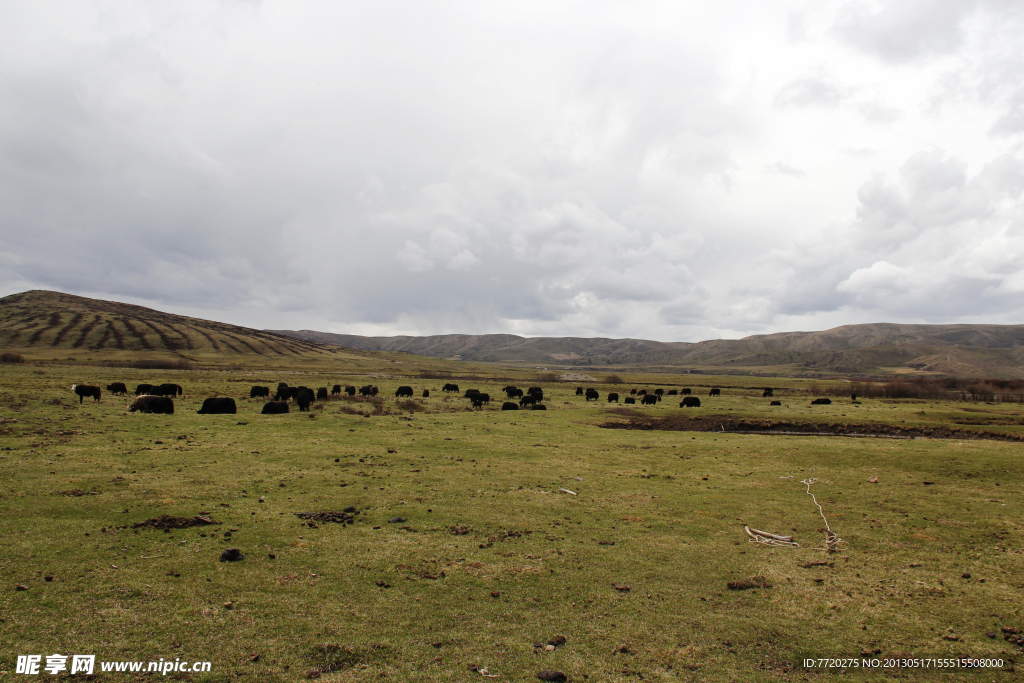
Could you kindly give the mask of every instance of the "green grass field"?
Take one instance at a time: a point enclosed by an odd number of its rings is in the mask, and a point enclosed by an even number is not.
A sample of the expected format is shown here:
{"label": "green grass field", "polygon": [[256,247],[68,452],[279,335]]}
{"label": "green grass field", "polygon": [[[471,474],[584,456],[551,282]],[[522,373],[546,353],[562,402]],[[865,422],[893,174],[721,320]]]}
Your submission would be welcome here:
{"label": "green grass field", "polygon": [[[570,385],[544,381],[546,411],[469,410],[466,399],[440,394],[444,379],[346,375],[323,362],[304,368],[168,371],[22,364],[0,367],[0,589],[0,680],[14,680],[17,655],[95,654],[98,661],[209,660],[211,673],[168,673],[167,680],[294,681],[318,674],[323,681],[441,681],[462,680],[535,681],[539,670],[561,670],[573,681],[781,681],[814,679],[822,674],[793,669],[797,657],[881,655],[1001,657],[1005,670],[966,674],[903,670],[903,680],[1013,680],[1024,649],[1004,638],[1003,628],[1024,630],[1021,443],[981,440],[795,437],[601,428],[629,418],[604,402],[605,393],[651,382],[693,387],[705,402],[700,414],[913,425],[955,424],[963,428],[1024,434],[1024,405],[864,400],[810,408],[807,381],[770,379],[783,406],[770,409],[750,378],[632,376],[624,386],[597,385],[603,400],[587,403]],[[384,402],[330,400],[305,413],[262,416],[262,402],[245,399],[252,384],[276,385],[278,381],[316,386],[377,384]],[[71,382],[176,382],[186,389],[172,416],[127,414],[125,398],[108,396],[78,404]],[[455,380],[497,396],[509,381],[523,388],[537,383],[524,373],[494,370],[494,379]],[[131,527],[162,514],[190,518],[201,513],[218,524],[165,531]],[[743,525],[796,538],[798,549],[750,544]],[[203,397],[235,396],[238,415],[196,415]],[[295,513],[340,511],[355,506],[354,524],[309,523]],[[809,480],[828,523],[844,542],[833,555],[822,550],[825,523],[801,480]],[[401,383],[432,392],[401,409],[392,396]],[[665,416],[683,412],[670,398],[637,412]],[[727,583],[762,576],[771,587],[730,591]],[[155,680],[153,675],[97,673],[97,680]],[[242,550],[242,562],[218,561],[228,546]],[[859,680],[889,680],[891,672],[852,673]],[[717,381],[724,395],[708,402],[706,389]],[[566,640],[551,651],[539,646],[559,636]]]}

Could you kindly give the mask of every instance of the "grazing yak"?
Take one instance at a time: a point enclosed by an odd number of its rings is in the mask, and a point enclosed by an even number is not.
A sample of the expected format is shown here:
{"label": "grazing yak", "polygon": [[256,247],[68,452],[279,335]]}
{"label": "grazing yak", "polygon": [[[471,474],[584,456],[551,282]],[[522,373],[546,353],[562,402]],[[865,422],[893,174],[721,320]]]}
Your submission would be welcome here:
{"label": "grazing yak", "polygon": [[646,396],[648,392],[647,391],[646,389],[642,389],[637,392],[638,397],[639,396]]}
{"label": "grazing yak", "polygon": [[428,389],[424,389],[422,392],[422,397],[424,398],[428,398],[430,395],[430,393]]}
{"label": "grazing yak", "polygon": [[774,397],[774,393],[772,388],[765,388],[763,392],[763,396],[761,397]]}
{"label": "grazing yak", "polygon": [[523,390],[516,387],[506,387],[505,390],[507,398],[511,399],[514,398],[521,398],[524,394]]}
{"label": "grazing yak", "polygon": [[528,405],[533,406],[537,403],[536,397],[531,394],[527,394],[520,399],[519,406],[523,407]]}
{"label": "grazing yak", "polygon": [[618,403],[619,399],[619,397],[618,393],[612,392],[610,392],[607,397],[607,400],[609,403],[614,402]]}
{"label": "grazing yak", "polygon": [[270,394],[270,388],[265,386],[252,386],[250,392],[250,399],[255,398],[268,398]]}
{"label": "grazing yak", "polygon": [[482,399],[480,398],[481,394],[478,394],[471,397],[471,403],[472,407],[477,408],[482,408],[484,403]]}
{"label": "grazing yak", "polygon": [[315,400],[314,394],[312,390],[304,387],[301,387],[295,397],[295,401],[299,406],[299,411],[309,411],[309,407]]}
{"label": "grazing yak", "polygon": [[412,397],[414,393],[412,387],[404,385],[398,387],[395,393],[395,398],[406,397]]}
{"label": "grazing yak", "polygon": [[196,412],[199,414],[236,414],[237,410],[235,400],[229,397],[212,397],[204,400],[201,408]]}
{"label": "grazing yak", "polygon": [[532,410],[547,410],[547,408],[544,404],[538,403],[537,403],[533,405]]}
{"label": "grazing yak", "polygon": [[782,401],[774,400],[770,402],[770,406],[782,406],[781,402]]}
{"label": "grazing yak", "polygon": [[631,396],[624,398],[624,403],[627,404],[635,404],[635,398]]}
{"label": "grazing yak", "polygon": [[663,396],[664,394],[664,389],[660,388],[654,390],[655,395],[659,396]]}
{"label": "grazing yak", "polygon": [[519,410],[519,405],[513,402],[504,402],[501,409],[502,411],[515,410]]}
{"label": "grazing yak", "polygon": [[277,391],[273,398],[274,401],[286,401],[295,397],[298,392],[298,387],[279,386]]}
{"label": "grazing yak", "polygon": [[820,398],[814,399],[811,403],[811,405],[831,405],[831,400],[827,398]]}
{"label": "grazing yak", "polygon": [[[854,403],[857,399],[857,395],[856,393],[852,393],[851,396],[851,401],[854,401]],[[109,387],[108,388],[109,390]]]}
{"label": "grazing yak", "polygon": [[678,390],[674,389],[672,389],[668,391],[666,395],[670,396],[674,396],[678,395]]}
{"label": "grazing yak", "polygon": [[692,393],[690,388],[684,388],[680,390],[680,394],[683,395],[689,395]]}
{"label": "grazing yak", "polygon": [[686,396],[680,404],[680,407],[683,408],[700,407],[701,403],[699,398],[694,396]]}
{"label": "grazing yak", "polygon": [[105,389],[113,395],[118,395],[127,396],[127,388],[125,384],[120,382],[116,382],[106,386]]}
{"label": "grazing yak", "polygon": [[457,384],[450,383],[446,383],[442,388],[442,392],[447,393],[459,393],[459,388]]}
{"label": "grazing yak", "polygon": [[637,390],[636,388],[632,388],[630,392],[630,395],[634,396],[637,395]]}
{"label": "grazing yak", "polygon": [[644,395],[641,401],[642,405],[653,405],[657,404],[658,400],[658,396],[651,394],[647,394],[649,395]]}
{"label": "grazing yak", "polygon": [[359,391],[360,395],[364,396],[376,396],[378,393],[378,387],[375,385],[367,385],[360,388]]}
{"label": "grazing yak", "polygon": [[128,408],[129,412],[134,412],[162,414],[174,414],[174,408],[173,400],[167,396],[143,395],[136,398],[132,404]]}
{"label": "grazing yak", "polygon": [[289,413],[289,406],[287,402],[283,401],[273,401],[271,402],[267,402],[263,407],[262,414],[282,414]]}
{"label": "grazing yak", "polygon": [[342,392],[342,388],[340,384],[336,384],[332,386],[331,391],[331,395],[333,396],[340,395]]}
{"label": "grazing yak", "polygon": [[344,389],[345,393],[349,396],[353,396],[356,394],[357,390],[355,386],[350,385],[346,385]]}
{"label": "grazing yak", "polygon": [[599,393],[596,389],[588,388],[585,393],[585,398],[588,402],[592,400],[599,400]]}
{"label": "grazing yak", "polygon": [[463,397],[471,399],[480,394],[480,390],[476,389],[469,389],[464,393]]}
{"label": "grazing yak", "polygon": [[86,396],[92,397],[95,401],[99,401],[101,398],[101,391],[99,386],[92,385],[72,384],[71,389],[75,394],[79,396],[81,404]]}
{"label": "grazing yak", "polygon": [[150,394],[151,390],[153,389],[153,385],[144,383],[137,385],[134,393],[136,397],[137,396],[145,394]]}
{"label": "grazing yak", "polygon": [[583,387],[577,387],[575,393],[576,396],[579,396],[584,395],[584,391]]}
{"label": "grazing yak", "polygon": [[316,400],[328,400],[328,389],[325,387],[321,387],[317,389],[316,396]]}
{"label": "grazing yak", "polygon": [[720,388],[715,387],[717,388],[712,388],[709,394],[709,396],[720,396],[721,392]]}
{"label": "grazing yak", "polygon": [[149,385],[148,391],[143,392],[149,395],[160,396],[168,396],[175,397],[183,394],[182,388],[179,385],[171,383],[166,383],[159,385]]}
{"label": "grazing yak", "polygon": [[526,393],[530,395],[534,396],[537,402],[542,402],[544,399],[543,391],[541,387],[530,387]]}

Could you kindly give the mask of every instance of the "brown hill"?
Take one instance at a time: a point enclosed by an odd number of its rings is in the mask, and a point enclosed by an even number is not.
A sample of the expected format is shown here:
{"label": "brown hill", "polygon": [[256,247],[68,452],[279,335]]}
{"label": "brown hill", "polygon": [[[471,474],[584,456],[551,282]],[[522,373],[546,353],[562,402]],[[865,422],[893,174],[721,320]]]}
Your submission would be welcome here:
{"label": "brown hill", "polygon": [[367,337],[308,331],[277,331],[300,338],[361,349],[383,351],[403,351],[414,354],[471,361],[600,369],[612,368],[679,371],[760,372],[778,374],[823,374],[868,375],[921,372],[963,376],[1024,377],[1024,325],[912,325],[878,323],[843,326],[820,332],[791,332],[752,336],[737,340],[712,340],[694,343],[598,338],[532,338],[509,335],[459,335]]}
{"label": "brown hill", "polygon": [[335,345],[328,345],[265,331],[161,312],[141,306],[93,299],[50,291],[33,290],[0,298],[0,347],[45,348],[91,351],[102,350],[138,351],[192,356],[210,354],[247,355],[277,357],[333,356],[342,351]]}

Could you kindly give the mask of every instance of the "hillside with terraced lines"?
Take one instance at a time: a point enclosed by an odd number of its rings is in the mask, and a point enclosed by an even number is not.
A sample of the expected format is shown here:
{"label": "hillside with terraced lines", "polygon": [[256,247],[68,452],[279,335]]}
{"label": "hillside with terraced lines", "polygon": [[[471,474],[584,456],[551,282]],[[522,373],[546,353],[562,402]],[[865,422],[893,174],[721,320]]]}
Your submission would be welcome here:
{"label": "hillside with terraced lines", "polygon": [[331,357],[343,352],[338,346],[212,321],[166,313],[136,305],[94,299],[50,291],[33,290],[0,298],[0,346],[11,348],[43,348],[90,351],[106,350],[135,351],[186,356],[213,354],[274,357],[311,356]]}

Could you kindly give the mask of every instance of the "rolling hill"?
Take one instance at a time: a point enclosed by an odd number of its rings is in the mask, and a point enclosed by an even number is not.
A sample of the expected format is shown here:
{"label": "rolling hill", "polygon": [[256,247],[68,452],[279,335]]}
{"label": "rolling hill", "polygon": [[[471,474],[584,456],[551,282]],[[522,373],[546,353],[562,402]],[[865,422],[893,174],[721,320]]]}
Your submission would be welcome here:
{"label": "rolling hill", "polygon": [[693,343],[601,338],[532,338],[509,335],[459,335],[367,337],[310,331],[276,331],[297,338],[367,350],[399,351],[428,356],[480,362],[537,365],[586,369],[623,369],[813,375],[877,375],[917,373],[995,377],[1024,377],[1024,325],[933,325],[876,323],[843,326],[820,332],[790,332],[752,336],[737,340],[712,340]]}
{"label": "rolling hill", "polygon": [[208,355],[255,356],[280,358],[317,356],[331,357],[343,352],[339,347],[284,335],[211,321],[165,313],[141,306],[94,299],[49,291],[34,290],[0,298],[0,347],[84,351],[119,351],[188,357]]}

